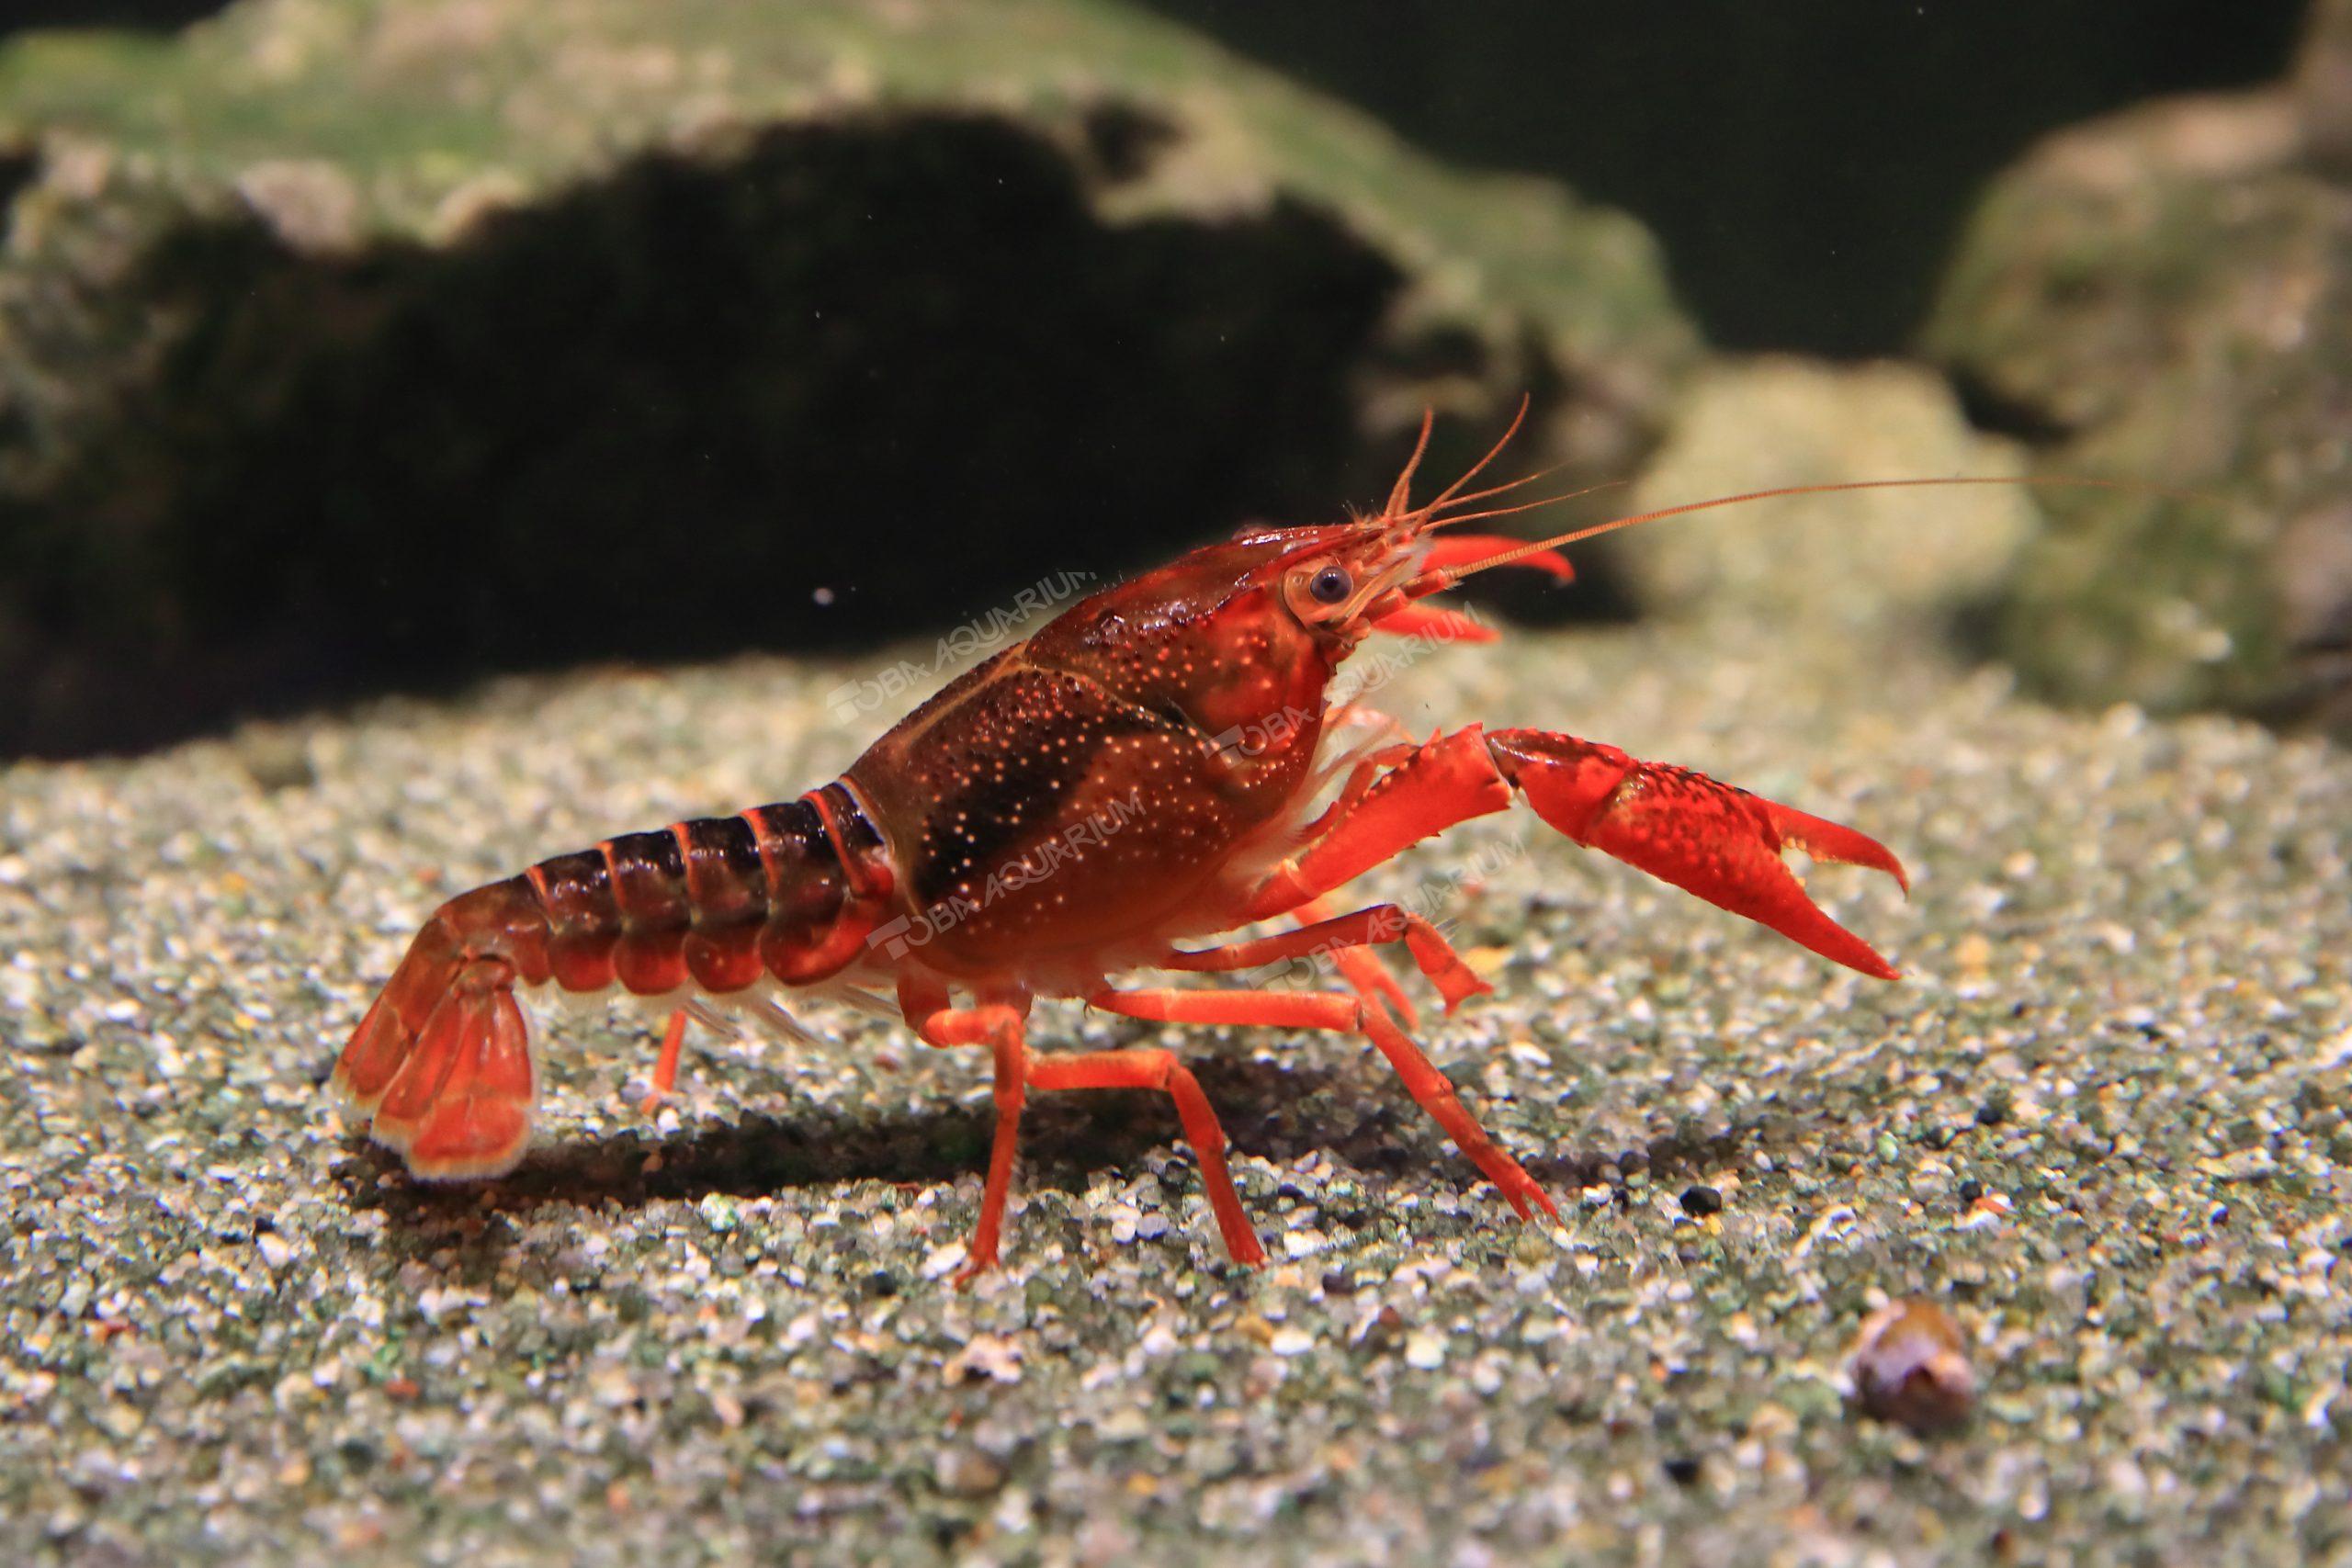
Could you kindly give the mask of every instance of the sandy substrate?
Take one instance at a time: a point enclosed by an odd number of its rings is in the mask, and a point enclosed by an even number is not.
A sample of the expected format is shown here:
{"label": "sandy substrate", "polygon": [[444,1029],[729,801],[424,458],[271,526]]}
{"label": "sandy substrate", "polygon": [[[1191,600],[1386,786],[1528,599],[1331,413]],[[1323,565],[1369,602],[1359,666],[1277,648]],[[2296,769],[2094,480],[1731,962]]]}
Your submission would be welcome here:
{"label": "sandy substrate", "polygon": [[[832,1047],[696,1039],[684,1097],[649,1123],[621,1100],[650,1063],[649,1024],[632,1013],[542,1011],[552,1084],[545,1145],[514,1179],[483,1190],[423,1190],[357,1139],[313,1086],[417,920],[449,892],[609,832],[790,795],[836,771],[893,713],[837,716],[827,696],[896,658],[502,684],[447,708],[402,704],[130,762],[0,773],[0,1559],[107,1562],[890,1561],[1789,1561],[2348,1559],[2352,1226],[2352,759],[2236,723],[2053,714],[1890,637],[1808,652],[1758,628],[1668,626],[1452,651],[1410,664],[1377,694],[1408,725],[1539,722],[1694,765],[1881,835],[1916,871],[1914,897],[1852,870],[1812,877],[1834,908],[1909,972],[1871,983],[1568,843],[1519,812],[1420,849],[1363,886],[1442,912],[1498,990],[1420,1036],[1490,1127],[1561,1200],[1562,1225],[1522,1228],[1365,1050],[1316,1036],[1175,1030],[1238,1146],[1238,1179],[1277,1260],[1253,1278],[1225,1264],[1171,1112],[1145,1095],[1050,1096],[1034,1106],[1007,1268],[963,1295],[944,1282],[975,1212],[987,1130],[981,1061],[918,1049],[894,1026],[820,1009]],[[1846,1351],[1872,1307],[1907,1293],[1943,1300],[1970,1336],[1983,1397],[1966,1427],[1926,1441],[1848,1407]],[[1152,1042],[1160,1031],[1051,1005],[1035,1031],[1045,1046]]]}

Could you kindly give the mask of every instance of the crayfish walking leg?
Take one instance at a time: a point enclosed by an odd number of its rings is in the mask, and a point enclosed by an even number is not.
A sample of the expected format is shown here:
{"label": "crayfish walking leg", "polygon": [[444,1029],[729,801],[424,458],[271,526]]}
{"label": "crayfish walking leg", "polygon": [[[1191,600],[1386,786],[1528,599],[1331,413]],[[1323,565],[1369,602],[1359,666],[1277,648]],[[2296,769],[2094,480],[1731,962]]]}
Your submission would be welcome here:
{"label": "crayfish walking leg", "polygon": [[1025,1038],[1026,1000],[989,1002],[967,1009],[946,1006],[944,994],[917,996],[913,986],[901,986],[903,1014],[926,1043],[942,1047],[988,1043],[994,1056],[993,1095],[996,1119],[980,1214],[956,1281],[960,1286],[998,1261],[1002,1222],[1017,1153],[1019,1125],[1024,1105],[1028,1066]]}
{"label": "crayfish walking leg", "polygon": [[1312,922],[1289,931],[1196,951],[1177,950],[1156,961],[1156,966],[1181,972],[1225,972],[1243,970],[1295,957],[1330,956],[1358,989],[1384,995],[1410,1021],[1412,1009],[1384,967],[1349,964],[1349,959],[1372,959],[1371,944],[1402,942],[1424,976],[1439,988],[1449,1014],[1463,1002],[1490,990],[1427,919],[1387,903],[1343,914],[1323,914],[1323,900],[1314,900],[1301,909],[1316,912]]}
{"label": "crayfish walking leg", "polygon": [[1006,998],[966,1009],[948,1006],[944,990],[911,979],[900,986],[901,1009],[925,1043],[940,1047],[989,1043],[994,1055],[995,1127],[981,1212],[956,1281],[960,1285],[997,1263],[1026,1090],[1150,1089],[1170,1094],[1201,1167],[1208,1195],[1227,1249],[1238,1261],[1252,1266],[1263,1262],[1264,1253],[1245,1216],[1225,1160],[1226,1137],[1197,1081],[1168,1051],[1147,1048],[1098,1052],[1061,1056],[1031,1056],[1025,1043],[1026,998]]}
{"label": "crayfish walking leg", "polygon": [[1525,1219],[1532,1219],[1536,1211],[1557,1217],[1552,1200],[1510,1155],[1496,1145],[1455,1095],[1451,1085],[1396,1024],[1379,999],[1329,992],[1149,989],[1098,991],[1087,998],[1092,1007],[1153,1021],[1219,1025],[1310,1028],[1362,1034],[1375,1046],[1398,1072],[1412,1095]]}

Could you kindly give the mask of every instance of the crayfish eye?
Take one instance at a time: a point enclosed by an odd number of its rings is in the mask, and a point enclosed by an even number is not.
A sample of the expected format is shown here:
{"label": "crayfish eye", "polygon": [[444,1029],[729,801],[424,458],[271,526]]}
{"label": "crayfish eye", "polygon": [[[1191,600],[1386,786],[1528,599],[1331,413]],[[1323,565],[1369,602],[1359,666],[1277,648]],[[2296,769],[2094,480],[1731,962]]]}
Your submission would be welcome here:
{"label": "crayfish eye", "polygon": [[1327,605],[1334,605],[1343,603],[1353,590],[1352,578],[1346,570],[1335,564],[1325,566],[1315,574],[1308,585],[1309,595],[1317,602]]}

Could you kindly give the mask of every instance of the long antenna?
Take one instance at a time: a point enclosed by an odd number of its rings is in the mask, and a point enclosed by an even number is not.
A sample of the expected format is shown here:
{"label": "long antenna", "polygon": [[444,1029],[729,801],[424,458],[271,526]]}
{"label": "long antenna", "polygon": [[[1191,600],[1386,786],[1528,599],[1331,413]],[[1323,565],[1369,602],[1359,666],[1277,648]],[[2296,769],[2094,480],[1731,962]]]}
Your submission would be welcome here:
{"label": "long antenna", "polygon": [[[2223,499],[2211,493],[2118,480],[2063,476],[1963,476],[1831,482],[1777,487],[1708,499],[1618,517],[1536,541],[1464,566],[1431,570],[1402,586],[1414,598],[1446,587],[1469,576],[1532,555],[1660,519],[1772,498],[1878,490],[1996,486],[2098,488],[2158,495],[2173,499],[2221,503]],[[1510,514],[1569,498],[1563,496],[1472,516]]]}

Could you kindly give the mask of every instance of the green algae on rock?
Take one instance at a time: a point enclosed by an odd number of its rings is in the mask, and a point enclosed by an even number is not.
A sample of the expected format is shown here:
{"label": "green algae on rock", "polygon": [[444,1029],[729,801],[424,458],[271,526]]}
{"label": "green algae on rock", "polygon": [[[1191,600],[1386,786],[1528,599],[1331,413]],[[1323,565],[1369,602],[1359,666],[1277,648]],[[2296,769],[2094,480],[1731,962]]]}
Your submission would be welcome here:
{"label": "green algae on rock", "polygon": [[[2204,705],[2352,725],[2352,196],[2328,150],[2341,132],[2310,88],[2155,105],[2053,137],[1993,188],[1964,241],[1924,340],[1994,414],[2036,440],[2035,467],[2214,494],[2216,500],[2113,491],[2038,495],[2053,522],[2019,559],[1994,633],[1998,650],[2043,692],[2078,702],[2128,699],[2166,711]],[[2352,6],[2335,5],[2314,35],[2305,82],[2333,78]]]}

